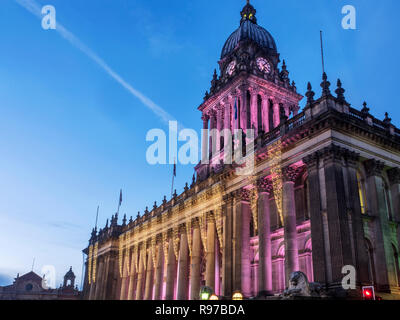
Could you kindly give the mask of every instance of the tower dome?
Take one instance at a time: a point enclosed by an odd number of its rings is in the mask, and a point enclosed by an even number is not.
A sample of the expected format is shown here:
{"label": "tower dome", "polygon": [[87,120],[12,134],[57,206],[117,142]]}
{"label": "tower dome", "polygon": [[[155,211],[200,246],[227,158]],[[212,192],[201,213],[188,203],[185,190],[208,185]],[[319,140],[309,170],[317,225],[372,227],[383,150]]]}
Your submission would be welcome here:
{"label": "tower dome", "polygon": [[276,44],[271,34],[265,29],[257,24],[257,20],[255,15],[256,11],[254,7],[249,3],[249,0],[247,0],[247,3],[241,12],[241,18],[240,27],[231,34],[225,43],[221,55],[221,59],[225,58],[228,55],[236,48],[240,41],[245,40],[251,40],[258,44],[261,47],[265,49],[272,50],[275,54],[277,50]]}

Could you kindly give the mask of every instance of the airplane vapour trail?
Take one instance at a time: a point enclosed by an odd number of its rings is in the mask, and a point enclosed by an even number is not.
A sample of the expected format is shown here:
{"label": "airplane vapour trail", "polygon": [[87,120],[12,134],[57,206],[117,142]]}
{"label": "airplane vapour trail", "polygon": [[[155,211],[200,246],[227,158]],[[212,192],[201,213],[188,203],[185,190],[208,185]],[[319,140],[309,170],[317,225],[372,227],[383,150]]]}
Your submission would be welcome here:
{"label": "airplane vapour trail", "polygon": [[[91,59],[97,64],[110,76],[129,92],[138,99],[155,114],[164,122],[168,125],[169,121],[174,121],[175,119],[167,112],[142,93],[134,88],[110,67],[101,58],[82,42],[72,33],[66,29],[63,25],[57,22],[56,30],[59,34]],[[35,0],[15,0],[18,4],[42,20],[41,8]]]}

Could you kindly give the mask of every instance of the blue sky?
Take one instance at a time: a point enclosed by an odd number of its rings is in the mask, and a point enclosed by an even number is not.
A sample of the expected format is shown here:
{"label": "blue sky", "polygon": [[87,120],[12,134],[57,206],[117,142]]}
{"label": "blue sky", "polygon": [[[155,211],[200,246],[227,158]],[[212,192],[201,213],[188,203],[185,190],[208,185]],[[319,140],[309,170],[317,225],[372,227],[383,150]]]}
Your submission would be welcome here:
{"label": "blue sky", "polygon": [[[35,271],[39,274],[43,265],[55,265],[58,285],[70,265],[81,282],[82,250],[86,245],[95,221],[96,207],[100,205],[99,224],[102,228],[106,221],[117,209],[119,190],[123,189],[122,213],[133,216],[170,193],[172,166],[151,166],[146,162],[145,153],[149,143],[145,141],[147,131],[154,128],[167,129],[165,123],[86,55],[54,31],[42,29],[40,20],[13,0],[2,0],[0,6],[0,148],[0,284],[8,284],[16,274],[29,271],[35,256]],[[197,109],[209,84],[225,40],[239,25],[239,14],[245,0],[142,1],[134,0],[37,0],[40,6],[51,4],[56,8],[58,21],[103,60],[128,83],[186,126],[197,130],[201,129],[200,113]],[[305,93],[307,81],[311,81],[316,92],[320,95],[321,70],[319,30],[324,30],[326,70],[333,85],[340,76],[346,91],[346,98],[354,107],[361,108],[362,101],[367,100],[373,114],[382,119],[386,110],[396,125],[400,124],[400,112],[395,102],[400,65],[398,59],[399,2],[395,0],[374,1],[370,0],[306,0],[265,1],[251,0],[257,11],[258,22],[272,34],[300,93]],[[341,29],[341,8],[347,4],[355,6],[357,13],[357,30]],[[177,166],[176,188],[181,192],[186,181],[191,181],[193,166]]]}

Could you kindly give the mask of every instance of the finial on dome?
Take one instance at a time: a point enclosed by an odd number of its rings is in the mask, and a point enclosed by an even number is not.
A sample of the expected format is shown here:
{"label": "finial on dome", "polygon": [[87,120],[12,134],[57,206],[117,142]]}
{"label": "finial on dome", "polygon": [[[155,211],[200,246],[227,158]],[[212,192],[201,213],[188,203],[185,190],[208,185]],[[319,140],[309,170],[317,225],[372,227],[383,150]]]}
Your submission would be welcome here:
{"label": "finial on dome", "polygon": [[251,5],[249,0],[247,0],[245,5],[240,14],[241,14],[242,20],[241,18],[241,23],[246,22],[244,21],[248,20],[253,23],[257,24],[257,20],[255,16],[256,12],[255,8]]}

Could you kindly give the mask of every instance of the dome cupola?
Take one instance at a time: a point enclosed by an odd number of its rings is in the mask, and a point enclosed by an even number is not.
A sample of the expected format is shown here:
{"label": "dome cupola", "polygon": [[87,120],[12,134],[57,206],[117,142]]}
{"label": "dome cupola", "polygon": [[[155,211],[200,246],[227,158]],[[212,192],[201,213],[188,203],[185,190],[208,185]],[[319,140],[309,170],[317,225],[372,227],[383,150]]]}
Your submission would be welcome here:
{"label": "dome cupola", "polygon": [[221,55],[221,59],[223,59],[232,52],[233,52],[238,45],[242,40],[250,40],[254,42],[262,48],[271,51],[276,54],[277,48],[274,40],[270,33],[265,29],[257,24],[256,10],[249,2],[249,0],[247,0],[247,3],[244,7],[241,12],[241,19],[239,28],[232,33],[224,44]]}

